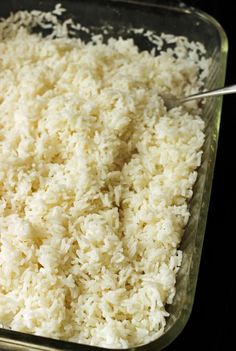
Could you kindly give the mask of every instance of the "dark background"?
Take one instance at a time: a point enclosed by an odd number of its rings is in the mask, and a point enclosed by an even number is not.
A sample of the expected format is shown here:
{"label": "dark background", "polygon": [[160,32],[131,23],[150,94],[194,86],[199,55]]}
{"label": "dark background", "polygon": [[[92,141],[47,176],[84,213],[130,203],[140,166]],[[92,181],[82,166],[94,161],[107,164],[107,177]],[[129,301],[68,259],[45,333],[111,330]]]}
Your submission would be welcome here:
{"label": "dark background", "polygon": [[[235,284],[236,253],[234,244],[236,231],[233,222],[236,216],[236,208],[234,200],[235,192],[235,169],[236,115],[235,111],[236,103],[236,95],[224,96],[219,143],[209,212],[202,255],[201,263],[194,305],[189,321],[181,334],[166,350],[170,351],[175,350],[235,350],[236,346],[233,340],[233,328],[236,332],[234,295],[236,295]],[[201,9],[215,17],[222,25],[228,37],[229,49],[226,80],[226,84],[236,84],[236,17],[235,2],[226,0],[197,0],[189,1],[185,0],[185,4]],[[171,1],[176,4],[181,1]]]}

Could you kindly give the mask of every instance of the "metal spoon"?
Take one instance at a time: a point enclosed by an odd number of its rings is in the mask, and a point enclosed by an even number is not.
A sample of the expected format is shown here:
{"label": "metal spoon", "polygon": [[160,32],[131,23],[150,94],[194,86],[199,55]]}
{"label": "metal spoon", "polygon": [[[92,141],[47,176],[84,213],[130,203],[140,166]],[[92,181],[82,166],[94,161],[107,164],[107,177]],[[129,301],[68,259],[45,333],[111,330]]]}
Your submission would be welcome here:
{"label": "metal spoon", "polygon": [[177,107],[184,103],[189,101],[198,99],[205,98],[222,95],[231,94],[236,93],[236,85],[232,85],[230,86],[216,89],[207,91],[200,93],[195,94],[184,97],[177,98],[174,96],[170,94],[161,94],[162,99],[163,98],[165,106],[166,106],[167,110],[169,110],[175,107]]}

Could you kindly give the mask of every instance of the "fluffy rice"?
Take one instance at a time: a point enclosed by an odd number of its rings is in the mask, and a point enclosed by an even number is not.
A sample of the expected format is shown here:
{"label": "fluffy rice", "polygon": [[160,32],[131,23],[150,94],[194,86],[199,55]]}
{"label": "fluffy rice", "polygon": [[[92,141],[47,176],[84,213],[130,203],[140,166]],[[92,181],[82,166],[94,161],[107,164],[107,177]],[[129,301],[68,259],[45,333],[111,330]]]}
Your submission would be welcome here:
{"label": "fluffy rice", "polygon": [[[0,322],[4,328],[98,346],[123,348],[149,342],[163,334],[168,314],[165,307],[174,300],[176,275],[181,264],[181,252],[178,248],[189,217],[188,204],[201,160],[201,150],[204,140],[204,125],[196,105],[192,104],[191,114],[182,106],[167,112],[159,93],[168,92],[179,95],[197,91],[207,73],[207,61],[196,56],[200,44],[190,43],[184,38],[176,38],[176,49],[163,52],[155,57],[147,52],[140,52],[131,39],[111,39],[105,44],[98,40],[85,44],[80,39],[66,39],[67,31],[60,30],[57,39],[54,34],[44,38],[21,26],[22,19],[30,27],[35,19],[45,27],[42,19],[51,15],[36,12],[13,15],[0,23],[0,269]],[[52,18],[61,13],[58,6]],[[192,47],[190,54],[186,47]]]}

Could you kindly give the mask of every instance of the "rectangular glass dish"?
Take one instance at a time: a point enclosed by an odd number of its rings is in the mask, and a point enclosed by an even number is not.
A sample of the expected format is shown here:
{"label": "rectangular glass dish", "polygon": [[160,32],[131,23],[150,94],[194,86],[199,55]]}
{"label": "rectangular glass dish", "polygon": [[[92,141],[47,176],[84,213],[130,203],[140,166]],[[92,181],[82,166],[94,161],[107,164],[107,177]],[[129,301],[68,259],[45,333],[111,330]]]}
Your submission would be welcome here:
{"label": "rectangular glass dish", "polygon": [[[154,5],[139,1],[105,0],[64,0],[60,1],[50,0],[45,1],[39,0],[2,0],[0,7],[0,17],[6,17],[12,12],[23,10],[34,10],[49,11],[54,9],[55,5],[59,2],[66,8],[65,18],[72,18],[99,34],[105,26],[108,30],[107,37],[116,37],[121,36],[125,38],[132,37],[140,49],[151,51],[154,46],[143,35],[132,33],[127,33],[127,29],[134,28],[142,28],[153,31],[157,34],[163,33],[186,36],[189,40],[198,41],[204,44],[206,51],[206,56],[212,58],[212,63],[210,67],[210,73],[205,85],[206,90],[223,86],[225,77],[227,52],[227,38],[222,28],[213,18],[202,12],[192,8],[183,7],[179,8],[165,5],[157,0]],[[177,277],[176,292],[173,304],[168,307],[170,315],[167,321],[166,330],[162,336],[153,342],[128,350],[161,350],[173,341],[183,329],[190,315],[193,303],[204,236],[217,148],[221,113],[222,97],[206,100],[203,112],[203,118],[206,123],[206,138],[203,150],[202,163],[198,172],[198,177],[194,189],[194,194],[190,203],[190,211],[191,215],[180,248],[183,252],[183,261]],[[104,350],[104,348],[73,343],[40,337],[4,329],[0,329],[0,350]],[[81,32],[81,38],[86,41],[90,39],[86,32]]]}

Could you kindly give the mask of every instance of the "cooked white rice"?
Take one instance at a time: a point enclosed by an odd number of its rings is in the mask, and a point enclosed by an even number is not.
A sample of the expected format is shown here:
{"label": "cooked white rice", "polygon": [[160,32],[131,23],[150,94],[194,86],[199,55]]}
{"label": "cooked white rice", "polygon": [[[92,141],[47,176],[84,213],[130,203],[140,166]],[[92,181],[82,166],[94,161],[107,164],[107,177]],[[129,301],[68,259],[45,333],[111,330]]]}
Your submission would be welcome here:
{"label": "cooked white rice", "polygon": [[[207,74],[207,60],[197,58],[198,44],[190,43],[184,38],[176,38],[176,48],[155,57],[147,52],[140,52],[132,40],[110,39],[106,45],[99,40],[85,44],[81,40],[64,38],[69,32],[54,20],[61,12],[58,6],[54,14],[30,13],[18,13],[0,23],[0,264],[0,323],[6,328],[28,333],[106,347],[125,347],[146,343],[160,336],[164,331],[167,316],[166,307],[174,300],[176,275],[181,263],[181,252],[178,247],[189,216],[188,204],[201,160],[201,148],[204,142],[203,123],[196,106],[192,105],[192,115],[183,106],[167,112],[159,93],[169,91],[177,95],[197,91],[202,84],[198,71],[204,68],[201,78]],[[53,22],[60,38],[54,38],[55,33],[45,39],[21,27],[24,22],[30,27],[34,21],[45,26],[44,17]],[[192,54],[185,48],[192,46]]]}

